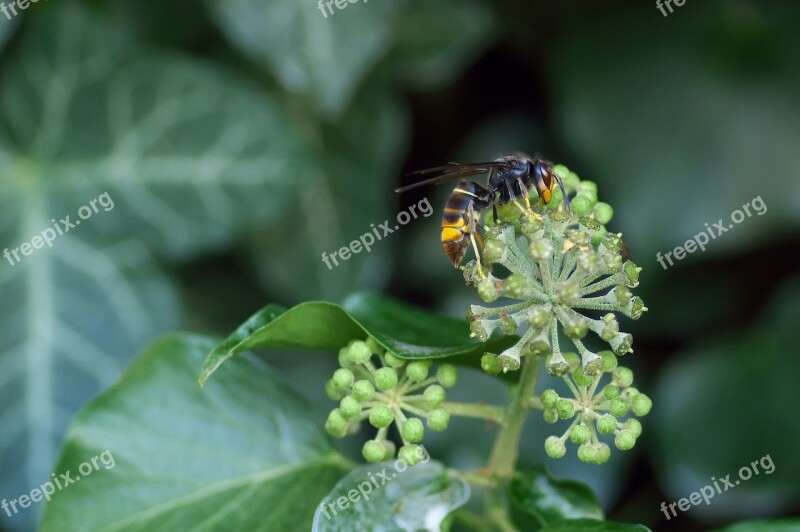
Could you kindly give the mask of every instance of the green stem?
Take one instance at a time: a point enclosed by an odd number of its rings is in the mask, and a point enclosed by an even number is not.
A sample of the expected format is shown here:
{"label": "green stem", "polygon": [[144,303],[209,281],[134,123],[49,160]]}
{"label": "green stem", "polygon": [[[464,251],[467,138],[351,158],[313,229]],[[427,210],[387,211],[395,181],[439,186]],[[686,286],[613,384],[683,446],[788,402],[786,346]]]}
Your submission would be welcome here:
{"label": "green stem", "polygon": [[496,477],[504,479],[510,479],[514,472],[519,450],[519,444],[530,398],[534,395],[536,382],[539,370],[540,358],[529,355],[524,358],[522,372],[515,396],[508,408],[505,418],[505,423],[497,435],[488,465],[489,472]]}
{"label": "green stem", "polygon": [[507,410],[503,407],[481,403],[471,404],[473,403],[445,402],[441,406],[452,415],[485,419],[497,422],[503,422]]}

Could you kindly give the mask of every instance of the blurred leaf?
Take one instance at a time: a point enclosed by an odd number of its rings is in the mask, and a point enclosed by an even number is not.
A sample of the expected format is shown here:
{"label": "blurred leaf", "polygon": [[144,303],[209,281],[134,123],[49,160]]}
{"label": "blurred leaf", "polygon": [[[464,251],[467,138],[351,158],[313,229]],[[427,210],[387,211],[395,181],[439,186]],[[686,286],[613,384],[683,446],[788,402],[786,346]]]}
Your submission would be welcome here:
{"label": "blurred leaf", "polygon": [[676,500],[711,483],[710,477],[723,478],[729,474],[732,482],[739,482],[739,470],[757,462],[759,474],[752,477],[717,495],[712,504],[692,508],[695,515],[708,518],[741,518],[779,512],[800,500],[797,479],[800,474],[800,464],[796,459],[796,442],[800,440],[800,426],[785,417],[797,402],[796,377],[800,372],[800,361],[796,355],[796,320],[800,313],[800,282],[796,280],[780,289],[776,304],[764,314],[766,319],[741,335],[721,338],[706,345],[694,347],[667,365],[661,373],[653,403],[658,406],[653,413],[659,457],[654,463],[663,487],[670,499]]}
{"label": "blurred leaf", "polygon": [[333,14],[324,15],[319,7],[332,2],[312,0],[274,0],[266,3],[256,0],[208,0],[215,14],[221,29],[233,44],[270,69],[288,91],[309,94],[326,116],[337,116],[342,112],[371,68],[389,49],[393,31],[403,0],[388,2],[344,2],[346,9],[338,9],[333,5]]}
{"label": "blurred leaf", "polygon": [[[454,472],[448,470],[438,462],[428,461],[401,471],[392,466],[397,462],[383,462],[359,467],[340,480],[319,506],[315,515],[313,528],[314,532],[353,530],[365,530],[385,532],[398,531],[439,530],[442,521],[449,513],[467,502],[470,491],[469,485]],[[343,497],[349,506],[343,509],[335,503]],[[354,494],[348,502],[348,493],[356,491],[358,498]],[[378,483],[377,489],[371,479]],[[362,496],[363,492],[367,494],[368,499]]]}
{"label": "blurred leaf", "polygon": [[46,246],[12,266],[5,257],[0,265],[0,298],[8,310],[0,334],[0,420],[7,429],[0,437],[1,492],[18,494],[45,480],[68,419],[80,404],[114,380],[123,362],[157,332],[174,327],[178,316],[174,290],[153,260],[151,251],[179,259],[225,244],[254,218],[267,222],[281,215],[291,186],[283,179],[297,143],[284,131],[277,107],[266,94],[256,94],[228,74],[170,56],[144,57],[127,48],[123,53],[104,24],[70,4],[52,4],[31,13],[19,46],[2,66],[0,77],[0,173],[5,181],[0,193],[0,247],[13,251],[55,225],[68,214],[77,225],[79,209],[107,193],[94,215]]}
{"label": "blurred leaf", "polygon": [[346,469],[345,459],[336,452],[308,414],[307,407],[264,365],[251,357],[238,359],[202,391],[193,379],[205,353],[213,346],[213,341],[202,337],[176,334],[161,338],[149,346],[126,371],[120,381],[81,411],[71,425],[55,473],[76,472],[81,464],[107,449],[113,457],[113,466],[92,473],[53,497],[46,505],[41,530],[168,530],[227,529],[300,530],[309,526],[319,501]]}
{"label": "blurred leaf", "polygon": [[[393,232],[399,225],[388,210],[396,199],[391,186],[404,152],[408,128],[405,110],[395,99],[364,93],[337,124],[321,126],[302,113],[291,120],[306,140],[304,158],[285,180],[295,183],[296,191],[292,211],[282,217],[279,224],[255,235],[250,248],[264,286],[289,299],[324,299],[337,300],[357,289],[382,289],[394,266],[389,258],[391,244],[375,237],[374,229],[382,239],[385,231],[379,227],[387,218]],[[365,234],[372,238],[371,252],[364,247],[346,261],[331,256]]]}
{"label": "blurred leaf", "polygon": [[743,522],[735,524],[722,528],[716,530],[716,532],[797,532],[800,528],[800,519],[795,519],[788,518],[784,519],[764,520],[756,520]]}
{"label": "blurred leaf", "polygon": [[511,500],[518,507],[535,518],[543,526],[551,524],[564,520],[584,518],[602,520],[603,514],[596,496],[586,485],[576,481],[553,479],[542,466],[528,470],[517,472],[509,487]]}
{"label": "blurred leaf", "polygon": [[[666,24],[642,24],[642,19],[661,18],[649,4],[626,8],[588,10],[564,27],[550,62],[550,92],[555,102],[555,122],[578,162],[568,165],[585,179],[597,180],[601,193],[615,208],[615,226],[624,232],[628,243],[643,263],[659,269],[654,254],[673,250],[721,218],[728,227],[732,213],[760,194],[769,210],[765,216],[753,215],[708,244],[707,253],[726,253],[780,234],[776,228],[800,222],[800,192],[795,149],[800,141],[800,101],[798,97],[800,56],[795,22],[799,13],[797,4],[711,1],[691,6],[691,16],[672,16]],[[699,251],[684,261],[698,260]]]}
{"label": "blurred leaf", "polygon": [[351,296],[342,306],[327,302],[315,301],[302,303],[283,312],[276,305],[268,305],[251,317],[227,339],[217,346],[208,354],[199,379],[201,386],[224,361],[236,354],[257,348],[296,347],[312,349],[338,350],[353,339],[364,339],[369,335],[385,348],[402,358],[436,358],[461,356],[477,365],[480,353],[508,344],[509,338],[493,338],[483,345],[470,338],[467,320],[437,316],[376,294],[364,293]]}
{"label": "blurred leaf", "polygon": [[648,532],[651,530],[643,525],[635,524],[625,524],[608,521],[599,521],[591,519],[579,519],[575,520],[568,520],[549,525],[541,529],[540,532],[623,532]]}
{"label": "blurred leaf", "polygon": [[15,25],[14,18],[10,21],[4,19],[0,25],[0,51],[5,44],[7,40],[13,32]]}
{"label": "blurred leaf", "polygon": [[488,4],[474,1],[441,0],[434,2],[427,0],[410,0],[404,9],[397,27],[394,46],[385,62],[390,69],[415,88],[431,89],[451,83],[491,41],[496,23],[494,14]]}

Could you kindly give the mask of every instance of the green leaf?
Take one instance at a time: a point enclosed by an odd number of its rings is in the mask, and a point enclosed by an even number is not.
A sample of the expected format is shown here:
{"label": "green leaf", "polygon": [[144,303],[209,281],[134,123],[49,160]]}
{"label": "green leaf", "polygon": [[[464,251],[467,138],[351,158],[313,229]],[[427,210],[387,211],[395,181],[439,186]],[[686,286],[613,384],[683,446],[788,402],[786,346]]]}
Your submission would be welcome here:
{"label": "green leaf", "polygon": [[365,530],[386,532],[397,531],[439,530],[442,521],[449,513],[465,504],[469,498],[470,489],[468,484],[455,473],[437,462],[429,461],[404,469],[405,463],[397,461],[365,465],[354,470],[340,480],[333,489],[321,502],[314,517],[313,532],[352,530]]}
{"label": "green leaf", "polygon": [[648,532],[651,530],[644,525],[636,524],[626,524],[607,521],[601,521],[590,519],[578,519],[562,521],[546,526],[539,531],[542,532]]}
{"label": "green leaf", "polygon": [[57,491],[45,508],[40,530],[174,530],[178,529],[297,530],[308,529],[318,503],[346,470],[345,459],[335,452],[310,415],[304,403],[282,383],[282,379],[253,357],[240,357],[202,391],[195,385],[194,376],[205,353],[214,345],[210,339],[177,333],[155,341],[131,364],[118,383],[90,403],[75,419],[69,430],[55,473],[78,472],[81,464],[107,450],[113,458],[63,491]]}
{"label": "green leaf", "polygon": [[385,348],[402,358],[436,358],[460,356],[477,366],[479,357],[485,350],[494,350],[512,343],[514,338],[506,337],[492,339],[486,344],[478,343],[470,338],[466,320],[438,316],[376,294],[365,293],[353,295],[341,306],[327,302],[305,302],[280,313],[280,308],[273,305],[265,307],[250,318],[227,339],[212,350],[203,365],[199,380],[202,386],[224,361],[238,353],[258,348],[292,347],[314,349],[338,350],[353,339],[371,336]]}
{"label": "green leaf", "polygon": [[19,494],[46,478],[69,418],[87,399],[113,382],[129,357],[160,331],[177,326],[179,312],[175,290],[153,255],[183,259],[226,244],[255,220],[266,224],[282,215],[291,185],[284,176],[298,144],[283,128],[279,106],[267,95],[253,90],[229,73],[166,54],[155,56],[117,45],[109,25],[70,3],[40,4],[28,13],[24,33],[0,66],[0,250],[8,246],[9,254],[47,229],[55,235],[52,219],[79,222],[78,210],[95,200],[97,213],[26,257],[19,249],[19,264],[0,258],[0,300],[8,311],[0,323],[0,422],[6,428],[0,435],[0,491]]}
{"label": "green leaf", "polygon": [[403,1],[345,3],[346,9],[340,10],[333,6],[334,13],[325,17],[318,7],[317,0],[275,0],[268,2],[256,0],[209,0],[219,26],[233,44],[270,69],[287,90],[311,96],[321,112],[328,116],[338,116],[347,105],[370,68],[387,52],[391,44],[392,35]]}
{"label": "green leaf", "polygon": [[800,519],[794,518],[786,518],[784,519],[762,520],[754,520],[737,523],[720,529],[716,529],[716,532],[795,532],[800,530]]}
{"label": "green leaf", "polygon": [[[405,108],[396,99],[372,93],[362,93],[344,116],[333,125],[320,125],[303,113],[296,114],[291,121],[302,133],[305,140],[302,170],[296,177],[297,187],[292,210],[280,219],[280,223],[256,234],[251,243],[250,249],[262,283],[267,290],[295,300],[320,299],[338,300],[358,289],[381,289],[389,278],[393,265],[389,255],[393,247],[399,245],[401,238],[395,234],[384,236],[385,230],[378,228],[388,218],[393,233],[399,224],[395,219],[396,207],[390,207],[397,198],[391,190],[403,155],[408,132],[408,119]],[[414,218],[396,231],[405,232],[411,226],[427,224],[433,233],[435,222],[424,217],[417,208]],[[372,245],[367,250],[362,242],[357,242],[359,251],[343,261],[339,250],[366,235],[364,243]],[[402,205],[399,210],[407,211],[410,206]],[[275,260],[276,251],[280,253],[281,260]]]}
{"label": "green leaf", "polygon": [[2,49],[10,35],[12,34],[16,24],[14,18],[10,21],[6,20],[2,20],[2,23],[0,23],[0,50]]}
{"label": "green leaf", "polygon": [[576,481],[555,479],[542,467],[538,467],[525,471],[517,472],[509,487],[511,500],[522,510],[535,518],[542,526],[552,524],[562,520],[583,518],[603,520],[603,512],[595,495],[586,485]]}
{"label": "green leaf", "polygon": [[451,83],[461,73],[492,40],[496,24],[495,16],[488,4],[474,1],[450,0],[441,0],[434,2],[427,0],[411,0],[403,11],[395,36],[394,47],[385,61],[387,67],[407,83],[418,88],[431,89]]}

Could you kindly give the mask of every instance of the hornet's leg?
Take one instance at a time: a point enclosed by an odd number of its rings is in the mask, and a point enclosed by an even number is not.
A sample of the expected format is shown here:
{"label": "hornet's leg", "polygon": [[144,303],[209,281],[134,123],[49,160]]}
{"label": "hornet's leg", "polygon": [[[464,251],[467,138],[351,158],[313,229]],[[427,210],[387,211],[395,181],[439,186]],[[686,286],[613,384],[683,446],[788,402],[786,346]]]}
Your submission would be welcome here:
{"label": "hornet's leg", "polygon": [[[472,203],[469,204],[470,225],[470,240],[477,259],[477,267],[476,271],[479,279],[485,278],[485,273],[482,260],[481,252],[483,248],[483,242],[479,235],[477,235],[477,216]],[[476,242],[476,235],[478,240]],[[480,245],[477,244],[479,240]]]}

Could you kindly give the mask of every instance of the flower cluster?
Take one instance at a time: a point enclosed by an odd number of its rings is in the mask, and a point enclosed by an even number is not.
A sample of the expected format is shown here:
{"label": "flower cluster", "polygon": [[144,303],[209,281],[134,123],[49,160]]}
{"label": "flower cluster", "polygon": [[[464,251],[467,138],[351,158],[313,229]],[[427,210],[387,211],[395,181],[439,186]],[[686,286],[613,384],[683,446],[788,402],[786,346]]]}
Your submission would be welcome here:
{"label": "flower cluster", "polygon": [[[467,309],[472,335],[485,342],[497,329],[508,335],[522,331],[519,341],[498,355],[486,353],[481,360],[482,369],[491,374],[517,370],[525,356],[545,356],[548,373],[565,379],[575,399],[561,399],[550,389],[536,405],[544,408],[546,421],[576,418],[568,432],[571,440],[581,444],[578,455],[586,462],[604,462],[609,448],[597,440],[597,433],[616,435],[616,447],[630,449],[642,429],[635,419],[623,426],[616,419],[631,410],[642,416],[650,409],[649,399],[630,387],[629,370],[617,367],[616,357],[632,352],[633,337],[620,330],[617,313],[636,320],[647,310],[642,300],[630,293],[637,285],[641,268],[624,258],[621,234],[608,232],[605,226],[614,215],[611,206],[598,200],[597,187],[593,182],[581,180],[564,166],[557,166],[554,171],[561,176],[568,194],[574,194],[570,210],[565,209],[560,190],[555,190],[548,206],[535,201],[533,207],[525,208],[518,204],[508,204],[501,212],[501,223],[494,225],[488,219],[483,260],[489,271],[474,260],[464,267],[465,280],[476,287],[479,298],[489,304],[501,297],[516,300],[512,304],[489,307],[471,304]],[[566,434],[560,438],[547,438],[548,455],[560,456]],[[596,340],[586,339],[590,332],[609,346],[611,350],[594,352],[586,344]],[[604,372],[614,371],[614,382],[594,396]],[[561,337],[570,340],[577,353],[562,351]]]}
{"label": "flower cluster", "polygon": [[418,445],[423,441],[425,429],[420,418],[426,419],[428,428],[434,431],[444,431],[449,424],[450,414],[443,406],[446,396],[445,389],[456,385],[457,375],[455,367],[449,364],[441,364],[431,377],[432,360],[408,360],[402,359],[383,349],[372,339],[352,341],[338,353],[340,366],[326,384],[326,391],[331,399],[339,401],[339,407],[330,412],[324,428],[334,437],[343,437],[358,430],[361,422],[366,420],[378,430],[375,438],[366,442],[361,451],[367,462],[378,462],[395,457],[395,445],[388,437],[390,427],[395,424],[403,444],[398,453],[398,457],[410,465],[415,464],[423,454],[418,452]]}

